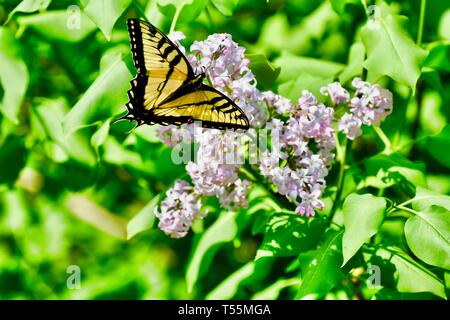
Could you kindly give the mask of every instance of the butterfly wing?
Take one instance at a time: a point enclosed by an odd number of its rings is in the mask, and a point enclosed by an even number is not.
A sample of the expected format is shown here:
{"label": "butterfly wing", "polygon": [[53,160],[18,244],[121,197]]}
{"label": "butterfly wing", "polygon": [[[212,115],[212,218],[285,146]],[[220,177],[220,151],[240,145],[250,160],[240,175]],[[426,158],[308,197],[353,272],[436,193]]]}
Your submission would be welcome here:
{"label": "butterfly wing", "polygon": [[162,104],[152,109],[155,121],[162,124],[178,122],[182,123],[196,121],[201,121],[203,127],[222,129],[230,128],[235,129],[249,129],[249,122],[243,111],[230,99],[219,91],[202,83],[199,87],[192,86],[188,85],[181,88]]}
{"label": "butterfly wing", "polygon": [[230,128],[237,128],[248,129],[249,125],[248,119],[240,108],[230,99],[215,89],[201,83],[203,77],[195,75],[188,61],[182,52],[159,30],[149,23],[136,19],[128,19],[128,29],[130,37],[134,64],[138,72],[137,77],[131,81],[131,89],[127,92],[130,100],[127,104],[128,114],[118,120],[123,119],[136,120],[139,125],[143,123],[151,124],[158,123],[164,125],[173,124],[177,125],[194,121],[202,121],[203,126],[221,129]]}
{"label": "butterfly wing", "polygon": [[132,88],[128,93],[130,100],[131,108],[137,108],[141,107],[146,110],[149,110],[163,101],[190,79],[193,79],[195,75],[189,63],[178,47],[169,40],[162,32],[152,25],[146,22],[136,19],[130,19],[127,21],[134,63],[139,75],[131,81]]}

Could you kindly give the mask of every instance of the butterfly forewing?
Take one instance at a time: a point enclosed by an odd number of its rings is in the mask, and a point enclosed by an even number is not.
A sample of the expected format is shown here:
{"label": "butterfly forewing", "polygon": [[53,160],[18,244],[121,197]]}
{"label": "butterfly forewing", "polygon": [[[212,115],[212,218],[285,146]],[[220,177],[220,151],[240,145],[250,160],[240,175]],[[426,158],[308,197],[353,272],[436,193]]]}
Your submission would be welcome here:
{"label": "butterfly forewing", "polygon": [[175,45],[161,32],[153,26],[143,21],[135,19],[129,19],[128,24],[134,63],[138,73],[144,76],[139,81],[146,82],[144,88],[143,107],[148,110],[161,102],[178,89],[189,77],[193,77],[193,72],[187,60]]}

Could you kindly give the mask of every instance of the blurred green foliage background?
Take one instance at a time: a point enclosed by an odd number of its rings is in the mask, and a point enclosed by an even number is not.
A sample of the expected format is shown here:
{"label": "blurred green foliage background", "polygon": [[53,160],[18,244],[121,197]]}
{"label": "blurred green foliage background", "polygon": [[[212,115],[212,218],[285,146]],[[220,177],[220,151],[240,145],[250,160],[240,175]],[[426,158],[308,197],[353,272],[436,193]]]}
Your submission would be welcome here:
{"label": "blurred green foliage background", "polygon": [[[184,166],[173,164],[170,158],[171,151],[158,141],[154,127],[145,126],[130,132],[131,126],[122,123],[109,127],[109,119],[124,111],[129,83],[135,72],[130,55],[126,19],[146,15],[150,21],[168,33],[176,8],[176,0],[112,1],[114,9],[101,15],[101,1],[24,1],[0,0],[0,230],[0,299],[148,299],[290,297],[289,287],[299,283],[287,277],[285,271],[286,260],[252,262],[262,238],[261,234],[252,235],[249,226],[253,221],[245,209],[235,213],[232,221],[221,215],[216,200],[209,199],[209,217],[193,226],[195,230],[182,240],[172,240],[156,228],[151,212],[157,196],[171,186],[174,180],[185,175]],[[282,70],[277,79],[263,76],[258,85],[263,88],[271,88],[292,99],[297,99],[303,88],[317,92],[320,86],[333,80],[337,72],[351,64],[360,73],[365,53],[358,52],[359,32],[366,18],[362,1],[263,0],[193,0],[181,12],[175,29],[186,33],[185,47],[195,40],[202,40],[212,33],[227,32],[251,54],[263,54]],[[448,122],[450,94],[450,9],[447,1],[428,0],[422,42],[433,52],[427,59],[428,72],[422,74],[416,99],[411,99],[407,85],[383,80],[394,92],[394,112],[383,127],[388,136],[404,143],[439,133]],[[448,141],[438,141],[438,146],[429,152],[426,138],[406,150],[412,160],[426,162],[428,184],[444,195],[450,192],[449,170]],[[420,0],[406,1],[386,1],[395,12],[410,18],[405,30],[413,38],[417,38]],[[369,130],[368,137],[354,143],[355,155],[373,154],[380,144]],[[78,265],[81,271],[81,289],[70,290],[66,284],[69,265]],[[355,294],[343,284],[327,298],[350,298]],[[237,270],[234,280],[218,291],[218,285]],[[80,28],[70,28],[75,22],[78,13],[81,20]],[[302,58],[290,69],[292,55]],[[354,75],[341,74],[344,84]],[[238,229],[229,235],[227,227]],[[396,134],[399,126],[403,127],[402,134]]]}

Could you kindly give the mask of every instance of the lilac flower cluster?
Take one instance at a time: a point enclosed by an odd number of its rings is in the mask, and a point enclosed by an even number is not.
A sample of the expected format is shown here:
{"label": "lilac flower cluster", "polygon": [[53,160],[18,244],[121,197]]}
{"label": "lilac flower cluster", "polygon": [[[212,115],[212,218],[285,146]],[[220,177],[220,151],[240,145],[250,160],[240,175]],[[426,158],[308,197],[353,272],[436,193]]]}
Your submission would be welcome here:
{"label": "lilac flower cluster", "polygon": [[359,78],[354,78],[351,85],[356,89],[353,97],[350,100],[350,93],[337,82],[332,83],[322,89],[320,93],[330,96],[332,103],[336,106],[341,103],[350,108],[350,113],[346,112],[340,119],[338,126],[338,130],[346,135],[349,139],[353,140],[362,134],[361,128],[362,124],[370,126],[374,125],[378,126],[392,111],[393,103],[392,92],[382,88],[377,84],[373,84],[363,81]]}
{"label": "lilac flower cluster", "polygon": [[[269,149],[260,152],[256,167],[276,188],[278,192],[296,205],[296,214],[314,216],[316,211],[324,208],[321,198],[326,185],[326,177],[333,162],[336,139],[336,130],[344,133],[351,140],[361,135],[361,125],[378,125],[392,110],[392,94],[378,85],[373,85],[358,78],[353,79],[352,85],[356,89],[353,96],[337,82],[329,84],[321,89],[321,94],[329,97],[334,107],[341,106],[350,109],[339,119],[335,119],[335,110],[322,103],[310,92],[304,91],[296,103],[271,91],[261,92],[256,87],[256,80],[249,66],[249,61],[244,55],[245,49],[237,45],[228,34],[213,34],[204,41],[194,42],[187,57],[196,73],[204,72],[211,85],[230,97],[240,106],[247,116],[253,128],[265,128],[271,131],[271,145]],[[252,183],[239,176],[243,158],[242,141],[248,141],[249,137],[238,132],[203,129],[192,124],[179,127],[171,126],[158,128],[159,138],[170,147],[174,147],[187,139],[198,144],[197,160],[187,162],[186,169],[192,181],[192,186],[184,181],[177,181],[174,187],[168,191],[166,200],[161,203],[161,212],[155,211],[160,221],[159,227],[167,234],[173,237],[185,236],[194,219],[204,217],[200,212],[202,196],[216,196],[224,209],[234,210],[248,206],[247,195]],[[168,36],[185,52],[179,41],[185,38],[182,33],[175,33]],[[231,155],[232,161],[226,161]]]}
{"label": "lilac flower cluster", "polygon": [[[259,168],[262,174],[270,180],[277,188],[279,193],[285,196],[297,205],[296,212],[301,215],[314,216],[314,209],[322,210],[324,205],[320,198],[326,185],[325,178],[328,173],[328,169],[334,156],[332,152],[335,146],[334,131],[332,127],[334,110],[321,103],[308,91],[303,91],[302,95],[295,105],[291,103],[284,98],[272,93],[266,93],[268,104],[273,106],[279,114],[288,114],[289,118],[284,122],[276,118],[272,119],[267,125],[272,131],[272,137],[279,137],[275,147],[272,140],[272,152],[263,152]],[[313,143],[318,151],[310,150]]]}
{"label": "lilac flower cluster", "polygon": [[166,234],[174,238],[180,238],[185,236],[188,232],[194,219],[203,218],[207,213],[201,211],[201,203],[200,196],[194,192],[192,187],[186,182],[182,180],[177,180],[172,188],[169,189],[166,194],[166,198],[161,202],[161,211],[155,208],[155,216],[159,218],[159,228]]}

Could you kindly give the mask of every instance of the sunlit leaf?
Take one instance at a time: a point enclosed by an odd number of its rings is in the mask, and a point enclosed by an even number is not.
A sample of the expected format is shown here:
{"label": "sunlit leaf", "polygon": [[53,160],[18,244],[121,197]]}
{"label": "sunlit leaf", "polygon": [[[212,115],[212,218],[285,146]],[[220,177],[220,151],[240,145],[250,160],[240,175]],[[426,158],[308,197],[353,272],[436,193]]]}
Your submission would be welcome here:
{"label": "sunlit leaf", "polygon": [[19,17],[17,20],[20,27],[20,33],[23,33],[27,28],[31,28],[36,32],[49,39],[54,40],[72,42],[78,42],[94,31],[96,27],[94,23],[81,11],[76,11],[71,17],[66,10],[53,10],[47,12]]}
{"label": "sunlit leaf", "polygon": [[239,286],[247,284],[251,284],[262,279],[270,272],[271,260],[269,259],[261,259],[257,261],[252,261],[246,264],[239,269],[233,273],[222,282],[212,291],[206,296],[206,299],[211,300],[227,300],[233,298],[238,290]]}
{"label": "sunlit leaf", "polygon": [[263,242],[257,253],[256,259],[269,256],[277,256],[281,257],[298,255],[299,253],[314,249],[321,240],[326,226],[325,220],[318,217],[313,219],[300,216],[296,214],[282,213],[274,213],[269,219],[266,224],[266,228]]}
{"label": "sunlit leaf", "polygon": [[157,195],[128,222],[127,227],[127,240],[129,240],[139,233],[148,230],[152,228],[155,220],[154,209],[157,205],[160,199],[159,195]]}
{"label": "sunlit leaf", "polygon": [[361,37],[367,52],[367,59],[364,64],[365,68],[377,75],[387,75],[397,81],[408,85],[414,92],[420,74],[420,70],[423,62],[428,53],[415,44],[411,37],[406,31],[404,25],[407,19],[403,16],[395,16],[389,13],[386,5],[377,6],[376,13],[368,21],[361,31]]}
{"label": "sunlit leaf", "polygon": [[378,265],[381,269],[381,284],[389,286],[391,282],[399,292],[430,292],[440,297],[445,298],[445,290],[444,285],[440,279],[434,274],[416,262],[404,252],[396,247],[391,246],[387,247],[380,247],[372,254],[365,255],[371,264]]}
{"label": "sunlit leaf", "polygon": [[342,237],[343,231],[338,232],[330,230],[325,241],[318,250],[307,252],[309,263],[302,268],[302,282],[296,297],[297,300],[313,294],[323,295],[333,288],[343,279],[344,275],[340,267],[342,263]]}
{"label": "sunlit leaf", "polygon": [[112,38],[111,37],[112,30],[117,20],[129,6],[132,0],[106,1],[108,0],[90,0],[85,6],[84,10],[94,23],[99,27],[108,41]]}
{"label": "sunlit leaf", "polygon": [[269,87],[274,83],[278,76],[280,72],[281,68],[279,67],[275,67],[269,62],[264,54],[249,54],[245,56],[250,60],[250,68],[254,74],[258,82],[264,86]]}
{"label": "sunlit leaf", "polygon": [[21,57],[21,49],[19,43],[9,29],[0,26],[0,85],[2,86],[4,93],[3,97],[0,101],[0,111],[11,121],[16,125],[18,122],[18,117],[27,88],[29,77],[27,67]]}
{"label": "sunlit leaf", "polygon": [[23,0],[9,13],[8,18],[5,24],[10,21],[14,14],[18,12],[22,12],[29,13],[37,11],[41,11],[47,9],[51,2],[51,0]]}
{"label": "sunlit leaf", "polygon": [[433,205],[415,215],[407,220],[405,226],[405,234],[407,242],[413,253],[418,257],[427,263],[433,265],[450,270],[450,211],[442,207]]}
{"label": "sunlit leaf", "polygon": [[342,241],[343,261],[343,266],[347,263],[361,247],[364,243],[377,233],[378,229],[384,220],[386,206],[386,202],[384,198],[376,197],[370,194],[359,195],[357,194],[350,194],[345,200],[343,206],[344,222],[345,230]]}
{"label": "sunlit leaf", "polygon": [[124,106],[127,100],[126,92],[129,86],[129,82],[131,75],[126,65],[123,61],[121,55],[113,52],[111,56],[106,55],[103,59],[108,59],[109,63],[102,68],[98,77],[81,98],[72,108],[64,120],[64,131],[66,135],[70,135],[75,131],[79,129],[90,125],[99,120],[103,120],[117,113],[120,107]]}
{"label": "sunlit leaf", "polygon": [[235,237],[238,229],[236,223],[237,213],[232,213],[222,212],[221,214],[214,224],[206,230],[204,234],[202,234],[196,246],[192,251],[186,274],[186,279],[188,291],[192,291],[197,281],[204,276],[210,265],[215,254],[222,244],[232,241]]}
{"label": "sunlit leaf", "polygon": [[342,71],[339,76],[339,81],[344,84],[350,80],[354,77],[362,75],[363,69],[363,64],[365,57],[365,50],[364,45],[360,42],[356,42],[351,46],[348,60],[348,64]]}

